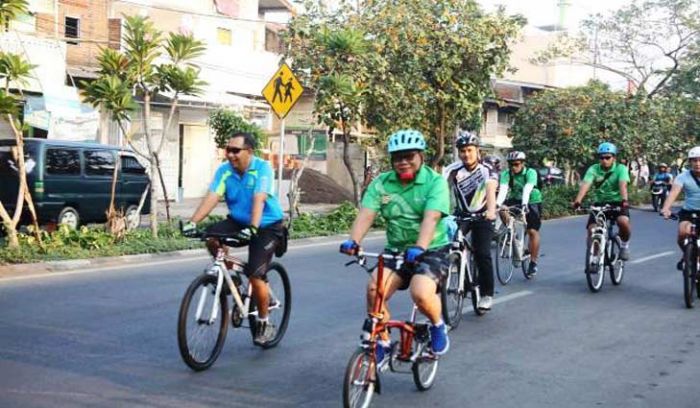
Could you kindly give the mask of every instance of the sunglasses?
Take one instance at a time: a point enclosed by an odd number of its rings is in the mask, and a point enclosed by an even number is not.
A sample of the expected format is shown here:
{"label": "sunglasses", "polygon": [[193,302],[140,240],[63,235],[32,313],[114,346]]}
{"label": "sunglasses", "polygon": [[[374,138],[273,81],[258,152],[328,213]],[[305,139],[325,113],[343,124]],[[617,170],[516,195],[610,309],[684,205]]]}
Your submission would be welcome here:
{"label": "sunglasses", "polygon": [[229,154],[229,153],[231,154],[238,155],[241,151],[245,150],[249,150],[249,148],[228,147],[227,147],[226,148],[226,153]]}
{"label": "sunglasses", "polygon": [[602,160],[610,160],[614,157],[611,155],[606,155],[604,156],[599,156],[599,159]]}
{"label": "sunglasses", "polygon": [[393,163],[399,163],[403,161],[408,161],[408,162],[412,161],[415,157],[417,153],[415,152],[406,152],[404,153],[396,153],[391,156],[391,159]]}
{"label": "sunglasses", "polygon": [[519,162],[510,162],[509,164],[511,167],[518,166],[522,165],[524,163],[517,161]]}

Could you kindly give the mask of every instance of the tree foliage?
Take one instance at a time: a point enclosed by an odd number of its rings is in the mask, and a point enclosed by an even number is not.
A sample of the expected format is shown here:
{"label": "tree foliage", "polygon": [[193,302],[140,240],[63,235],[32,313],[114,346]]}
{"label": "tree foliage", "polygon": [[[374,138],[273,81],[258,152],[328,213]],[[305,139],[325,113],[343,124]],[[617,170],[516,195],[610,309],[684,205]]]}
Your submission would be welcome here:
{"label": "tree foliage", "polygon": [[257,149],[256,153],[259,154],[261,149],[266,143],[266,136],[260,127],[245,120],[243,116],[233,111],[224,109],[220,109],[211,113],[208,119],[208,125],[215,131],[215,142],[218,148],[222,149],[226,147],[229,139],[234,133],[241,132],[251,133],[255,138],[257,142]]}

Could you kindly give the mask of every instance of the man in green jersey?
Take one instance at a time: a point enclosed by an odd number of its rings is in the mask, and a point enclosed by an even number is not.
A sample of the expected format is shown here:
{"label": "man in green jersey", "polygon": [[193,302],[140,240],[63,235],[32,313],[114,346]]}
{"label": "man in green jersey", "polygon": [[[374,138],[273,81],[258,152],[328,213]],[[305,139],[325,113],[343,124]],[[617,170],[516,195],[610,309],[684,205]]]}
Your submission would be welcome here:
{"label": "man in green jersey", "polygon": [[[542,206],[542,193],[537,187],[538,175],[536,169],[528,168],[524,165],[526,157],[525,153],[520,151],[513,151],[508,154],[507,159],[509,167],[500,173],[500,186],[497,201],[498,206],[510,206],[521,205],[525,215],[529,246],[530,262],[527,273],[533,276],[538,272],[537,265],[540,243],[540,234]],[[507,224],[509,215],[507,211],[501,211],[503,222]]]}
{"label": "man in green jersey", "polygon": [[[617,148],[614,144],[606,142],[599,145],[598,149],[599,163],[592,166],[587,170],[577,196],[573,203],[573,208],[578,208],[589,189],[594,187],[594,202],[595,206],[609,204],[622,209],[605,215],[609,217],[615,217],[619,228],[619,234],[621,241],[620,260],[629,260],[629,240],[631,236],[631,228],[629,216],[628,191],[627,186],[630,181],[629,172],[626,166],[616,163]],[[589,238],[595,221],[592,214],[588,221]]]}
{"label": "man in green jersey", "polygon": [[[450,201],[447,182],[436,172],[424,164],[425,141],[421,133],[415,130],[399,130],[389,137],[388,148],[393,169],[376,177],[366,190],[359,213],[351,229],[350,238],[341,245],[340,252],[354,256],[360,249],[359,244],[368,231],[378,213],[386,220],[387,251],[404,252],[404,264],[398,268],[395,262],[385,261],[385,300],[383,316],[386,321],[390,317],[386,304],[395,291],[409,289],[412,298],[419,310],[429,318],[432,324],[430,330],[432,352],[439,355],[447,352],[449,345],[446,326],[441,317],[441,303],[437,291],[447,268],[447,255],[449,251],[447,229],[442,219],[449,214]],[[389,333],[382,333],[377,350],[377,361],[382,362],[389,353]],[[367,290],[367,305],[370,312],[378,289],[376,270],[370,279]]]}

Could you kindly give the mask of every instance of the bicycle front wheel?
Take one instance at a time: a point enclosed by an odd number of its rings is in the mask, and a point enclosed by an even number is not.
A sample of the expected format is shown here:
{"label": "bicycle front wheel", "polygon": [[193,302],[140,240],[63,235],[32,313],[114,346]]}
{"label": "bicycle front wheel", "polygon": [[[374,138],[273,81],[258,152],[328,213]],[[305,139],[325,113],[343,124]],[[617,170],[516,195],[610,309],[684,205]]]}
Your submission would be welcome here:
{"label": "bicycle front wheel", "polygon": [[513,250],[512,246],[511,231],[507,229],[501,234],[496,244],[494,256],[494,262],[496,267],[497,277],[499,281],[502,285],[507,285],[512,278],[513,274],[512,254]]}
{"label": "bicycle front wheel", "polygon": [[463,293],[460,289],[461,255],[458,253],[453,253],[449,255],[449,265],[447,275],[440,289],[442,308],[442,315],[445,322],[453,329],[458,326],[462,316],[463,302]]}
{"label": "bicycle front wheel", "polygon": [[697,292],[697,255],[695,246],[692,242],[687,244],[686,244],[684,252],[684,266],[683,270],[684,288],[684,297],[686,308],[693,308],[695,300],[694,292]]}
{"label": "bicycle front wheel", "polygon": [[343,406],[346,408],[365,408],[369,407],[373,397],[376,383],[374,379],[375,374],[374,363],[370,349],[359,348],[353,354],[350,359],[346,368],[343,389]]}
{"label": "bicycle front wheel", "polygon": [[[272,262],[269,267],[265,278],[267,282],[269,291],[269,306],[268,310],[269,316],[269,321],[276,329],[275,337],[271,340],[261,345],[265,349],[274,347],[279,344],[285,333],[287,328],[291,309],[292,296],[290,283],[288,275],[284,267],[280,263]],[[257,313],[253,313],[257,310],[257,305],[255,299],[251,299],[249,322],[252,337],[254,337],[257,326]]]}
{"label": "bicycle front wheel", "polygon": [[599,291],[602,287],[604,275],[604,250],[599,239],[593,239],[589,245],[586,257],[586,277],[589,290],[594,293]]}
{"label": "bicycle front wheel", "polygon": [[192,282],[186,291],[182,301],[179,313],[177,334],[179,350],[184,362],[194,371],[201,371],[210,367],[221,353],[227,333],[229,319],[226,294],[222,287],[220,297],[216,298],[217,277],[212,275],[201,275]]}
{"label": "bicycle front wheel", "polygon": [[478,307],[478,301],[480,296],[479,273],[476,267],[473,253],[469,253],[468,262],[468,267],[465,273],[465,280],[468,276],[468,282],[465,283],[465,288],[468,288],[470,292],[471,301],[473,309],[476,315],[481,316],[487,311]]}
{"label": "bicycle front wheel", "polygon": [[608,259],[609,265],[608,265],[610,276],[611,282],[615,285],[620,285],[622,281],[624,274],[624,269],[625,265],[623,260],[619,259],[620,247],[618,240],[614,239],[609,244]]}

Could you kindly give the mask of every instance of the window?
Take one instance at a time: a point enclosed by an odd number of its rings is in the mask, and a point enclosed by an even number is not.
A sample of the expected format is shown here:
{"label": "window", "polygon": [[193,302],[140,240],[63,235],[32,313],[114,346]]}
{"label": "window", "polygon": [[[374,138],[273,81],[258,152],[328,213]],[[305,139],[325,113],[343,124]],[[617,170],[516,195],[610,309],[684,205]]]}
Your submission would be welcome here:
{"label": "window", "polygon": [[506,125],[510,125],[513,123],[514,115],[512,112],[502,110],[498,110],[498,123],[501,124]]}
{"label": "window", "polygon": [[[66,16],[65,19],[65,38],[80,38],[80,19]],[[78,44],[78,42],[74,41],[68,41],[68,44]]]}
{"label": "window", "polygon": [[232,33],[230,29],[222,28],[217,28],[217,43],[221,45],[232,45]]}
{"label": "window", "polygon": [[126,174],[145,174],[145,169],[138,161],[135,157],[129,156],[122,156],[121,160],[122,172]]}
{"label": "window", "polygon": [[112,175],[114,168],[114,157],[112,151],[102,150],[84,150],[85,166],[85,171],[86,175]]}
{"label": "window", "polygon": [[46,171],[48,174],[63,175],[80,175],[80,160],[78,150],[60,149],[47,149],[45,158],[46,162]]}

